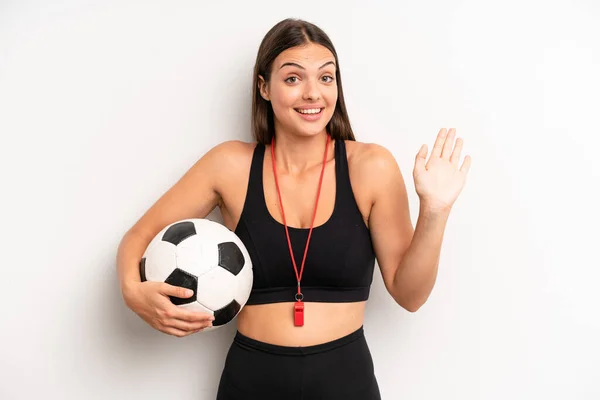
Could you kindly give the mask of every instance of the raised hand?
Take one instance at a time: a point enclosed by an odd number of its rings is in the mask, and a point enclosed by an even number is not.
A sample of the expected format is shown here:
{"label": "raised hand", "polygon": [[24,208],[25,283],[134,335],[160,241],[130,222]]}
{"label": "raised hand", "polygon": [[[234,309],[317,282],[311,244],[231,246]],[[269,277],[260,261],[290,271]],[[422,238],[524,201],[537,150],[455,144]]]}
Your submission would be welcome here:
{"label": "raised hand", "polygon": [[426,161],[428,151],[425,143],[416,155],[413,177],[415,184],[415,188],[422,204],[433,210],[450,210],[463,188],[471,165],[471,157],[467,155],[459,169],[459,161],[464,142],[462,138],[455,139],[456,130],[442,128],[438,134],[430,158]]}

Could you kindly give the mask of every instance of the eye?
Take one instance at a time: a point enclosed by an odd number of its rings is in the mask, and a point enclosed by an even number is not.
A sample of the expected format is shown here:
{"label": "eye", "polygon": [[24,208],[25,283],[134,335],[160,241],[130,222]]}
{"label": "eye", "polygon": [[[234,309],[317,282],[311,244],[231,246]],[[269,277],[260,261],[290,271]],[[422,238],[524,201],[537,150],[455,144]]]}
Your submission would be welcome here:
{"label": "eye", "polygon": [[297,79],[297,77],[293,76],[290,77],[286,79],[285,78],[285,82],[291,83],[295,83],[295,81],[293,82],[290,81],[290,79]]}
{"label": "eye", "polygon": [[326,82],[326,83],[330,83],[334,81],[334,78],[331,76],[325,76],[322,78],[328,78],[331,80],[327,81]]}

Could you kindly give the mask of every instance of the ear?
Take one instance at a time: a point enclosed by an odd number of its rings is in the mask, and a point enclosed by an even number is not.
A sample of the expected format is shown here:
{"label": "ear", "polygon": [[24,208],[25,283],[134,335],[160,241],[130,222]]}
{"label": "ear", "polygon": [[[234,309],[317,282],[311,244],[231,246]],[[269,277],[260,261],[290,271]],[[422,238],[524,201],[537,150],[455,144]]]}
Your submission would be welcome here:
{"label": "ear", "polygon": [[263,77],[264,76],[259,75],[258,78],[259,82],[258,83],[258,87],[261,97],[267,101],[271,101],[270,100],[268,92],[268,85],[265,81]]}

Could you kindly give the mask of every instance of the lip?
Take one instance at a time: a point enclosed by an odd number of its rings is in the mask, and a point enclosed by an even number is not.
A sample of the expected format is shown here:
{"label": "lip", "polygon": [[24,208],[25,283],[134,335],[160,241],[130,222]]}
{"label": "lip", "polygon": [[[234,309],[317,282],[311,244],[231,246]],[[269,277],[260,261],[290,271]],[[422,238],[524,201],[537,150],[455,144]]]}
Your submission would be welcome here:
{"label": "lip", "polygon": [[324,109],[324,107],[314,107],[310,108],[298,108],[301,109],[309,109],[320,108],[321,110],[319,113],[315,114],[303,114],[297,111],[299,109],[295,109],[296,113],[302,118],[307,121],[315,121],[320,119],[323,113]]}

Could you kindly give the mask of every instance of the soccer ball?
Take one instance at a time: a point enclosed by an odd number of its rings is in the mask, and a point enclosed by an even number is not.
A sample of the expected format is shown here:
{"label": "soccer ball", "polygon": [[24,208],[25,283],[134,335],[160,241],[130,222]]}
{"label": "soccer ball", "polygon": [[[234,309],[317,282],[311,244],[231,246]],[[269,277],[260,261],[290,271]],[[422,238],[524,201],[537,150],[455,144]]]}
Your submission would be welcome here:
{"label": "soccer ball", "polygon": [[140,274],[142,281],[159,281],[193,290],[193,296],[188,298],[178,298],[170,295],[170,300],[176,305],[194,311],[209,313],[214,315],[213,327],[204,328],[205,331],[216,329],[230,322],[241,310],[249,298],[253,281],[252,263],[248,252],[243,243],[236,234],[221,224],[205,219],[187,219],[170,224],[159,232],[149,244],[140,262]]}

